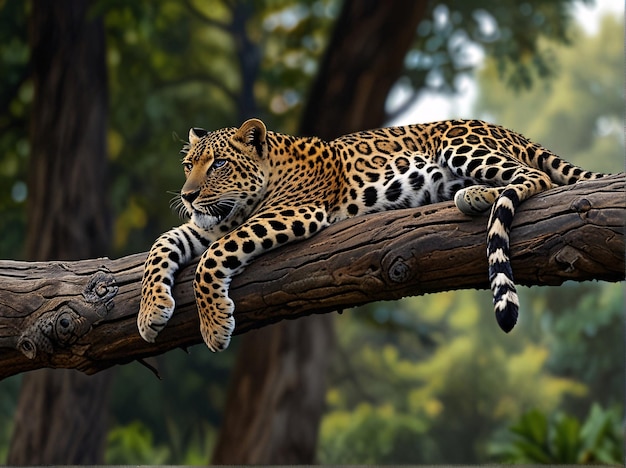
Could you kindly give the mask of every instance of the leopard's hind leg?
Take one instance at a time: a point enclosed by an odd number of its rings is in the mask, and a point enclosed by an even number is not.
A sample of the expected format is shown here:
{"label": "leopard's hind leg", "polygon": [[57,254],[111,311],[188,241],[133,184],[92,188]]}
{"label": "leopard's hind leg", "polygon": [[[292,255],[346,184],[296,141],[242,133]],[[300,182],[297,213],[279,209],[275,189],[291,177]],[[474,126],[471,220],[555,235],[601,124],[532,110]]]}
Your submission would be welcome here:
{"label": "leopard's hind leg", "polygon": [[[463,175],[491,185],[476,185],[461,189],[455,195],[455,203],[460,210],[467,214],[477,214],[486,210],[492,206],[487,229],[487,250],[489,279],[493,297],[494,309],[497,321],[501,329],[508,333],[515,326],[518,316],[519,302],[510,261],[509,237],[514,214],[521,202],[535,194],[552,187],[552,182],[546,173],[519,163],[515,163],[508,158],[502,157],[502,162],[506,162],[506,168],[498,171],[488,171],[494,167],[485,163],[476,164]],[[491,174],[492,178],[486,178],[483,174]]]}
{"label": "leopard's hind leg", "polygon": [[491,208],[503,191],[505,187],[491,187],[483,185],[473,185],[459,190],[455,193],[454,200],[456,206],[463,214],[474,215],[482,213]]}

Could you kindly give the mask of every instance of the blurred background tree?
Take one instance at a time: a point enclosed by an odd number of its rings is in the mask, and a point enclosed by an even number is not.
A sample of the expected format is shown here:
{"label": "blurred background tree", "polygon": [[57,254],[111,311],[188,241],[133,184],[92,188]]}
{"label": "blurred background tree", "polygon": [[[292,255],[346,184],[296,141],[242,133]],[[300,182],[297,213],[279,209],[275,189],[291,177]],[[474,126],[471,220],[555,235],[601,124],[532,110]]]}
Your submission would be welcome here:
{"label": "blurred background tree", "polygon": [[[605,407],[622,402],[624,376],[621,310],[624,299],[619,285],[570,284],[557,288],[535,288],[521,293],[526,309],[516,332],[507,337],[494,328],[488,293],[466,291],[374,305],[342,315],[337,324],[338,347],[333,358],[317,452],[317,461],[332,463],[442,463],[495,461],[501,452],[489,451],[494,440],[507,441],[508,428],[533,407],[549,414],[559,409],[583,421],[595,400]],[[146,250],[159,233],[180,222],[167,208],[169,192],[178,190],[182,181],[177,154],[189,126],[218,127],[236,125],[250,115],[260,116],[273,130],[295,133],[341,4],[334,0],[309,1],[277,0],[262,4],[250,1],[164,2],[103,0],[95,2],[89,14],[104,17],[110,108],[107,138],[110,182],[108,200],[114,216],[112,257]],[[614,172],[623,169],[623,53],[623,20],[607,17],[594,36],[572,26],[573,1],[508,1],[487,6],[482,2],[431,2],[419,25],[401,77],[395,82],[382,119],[391,122],[432,120],[437,110],[405,117],[416,99],[433,93],[466,93],[469,79],[481,65],[474,107],[465,116],[484,117],[515,129],[586,168]],[[119,369],[112,391],[107,463],[206,463],[213,452],[226,399],[226,384],[241,339],[235,339],[229,352],[216,355],[194,348],[190,356],[176,351],[154,359],[164,379],[161,383],[135,362]],[[31,193],[26,183],[31,146],[27,131],[32,108],[32,68],[25,27],[32,3],[6,0],[0,4],[0,187],[0,258],[24,258],[25,204]],[[0,461],[6,458],[20,376],[0,382]]]}
{"label": "blurred background tree", "polygon": [[[29,16],[30,75],[33,97],[30,120],[28,188],[25,251],[27,259],[35,261],[84,259],[105,255],[109,248],[111,237],[111,217],[106,196],[106,172],[107,164],[106,135],[108,97],[103,19],[87,15],[91,4],[82,0],[64,0],[59,2],[35,2]],[[14,419],[15,423],[7,462],[12,465],[63,463],[92,464],[101,461],[107,429],[107,398],[111,371],[90,377],[74,370],[43,369],[24,375]]]}

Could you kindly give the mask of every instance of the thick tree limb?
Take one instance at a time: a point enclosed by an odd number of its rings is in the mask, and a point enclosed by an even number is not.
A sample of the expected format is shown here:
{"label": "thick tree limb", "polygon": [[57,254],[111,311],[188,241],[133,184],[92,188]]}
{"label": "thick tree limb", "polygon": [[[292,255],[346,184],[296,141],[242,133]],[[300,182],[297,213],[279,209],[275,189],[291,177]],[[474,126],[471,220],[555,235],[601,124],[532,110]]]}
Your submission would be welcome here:
{"label": "thick tree limb", "polygon": [[[311,239],[284,247],[261,257],[232,282],[231,295],[236,304],[237,334],[284,319],[292,319],[315,312],[322,313],[375,301],[447,290],[488,287],[485,251],[486,217],[471,218],[458,212],[451,202],[407,210],[393,211],[357,218],[332,226]],[[112,366],[201,342],[191,283],[194,265],[181,271],[174,291],[178,306],[176,314],[154,344],[145,343],[138,334],[135,323],[140,297],[140,283],[145,252],[114,260],[105,258],[73,262],[32,262],[0,261],[0,378],[40,367],[75,368],[90,374]],[[511,237],[512,263],[517,283],[525,285],[558,285],[567,280],[583,281],[595,279],[615,282],[624,280],[624,222],[626,218],[625,173],[604,179],[559,188],[539,195],[524,203],[516,216]]]}

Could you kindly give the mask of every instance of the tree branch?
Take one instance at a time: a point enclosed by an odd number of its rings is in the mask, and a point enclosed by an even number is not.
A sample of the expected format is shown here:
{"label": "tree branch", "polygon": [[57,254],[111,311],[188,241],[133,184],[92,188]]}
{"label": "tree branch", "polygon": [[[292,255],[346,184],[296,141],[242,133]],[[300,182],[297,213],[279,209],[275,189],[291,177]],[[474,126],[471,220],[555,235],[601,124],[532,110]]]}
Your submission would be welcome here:
{"label": "tree branch", "polygon": [[[292,319],[313,313],[323,313],[380,300],[389,300],[447,290],[488,287],[485,252],[486,216],[472,218],[459,213],[451,202],[413,209],[392,211],[357,218],[334,225],[309,240],[286,246],[259,258],[232,282],[231,295],[236,304],[237,334],[285,319]],[[145,252],[114,260],[104,258],[73,262],[34,262],[0,261],[0,378],[40,367],[75,368],[91,374],[116,364],[121,364],[201,342],[192,288],[194,265],[185,268],[178,277],[174,293],[178,306],[173,318],[154,344],[145,343],[138,334],[135,323],[140,297],[140,285]],[[511,236],[512,264],[517,283],[525,285],[559,285],[567,280],[583,281],[595,279],[615,282],[624,280],[624,222],[626,218],[625,173],[606,178],[555,189],[536,196],[524,203],[516,216]]]}

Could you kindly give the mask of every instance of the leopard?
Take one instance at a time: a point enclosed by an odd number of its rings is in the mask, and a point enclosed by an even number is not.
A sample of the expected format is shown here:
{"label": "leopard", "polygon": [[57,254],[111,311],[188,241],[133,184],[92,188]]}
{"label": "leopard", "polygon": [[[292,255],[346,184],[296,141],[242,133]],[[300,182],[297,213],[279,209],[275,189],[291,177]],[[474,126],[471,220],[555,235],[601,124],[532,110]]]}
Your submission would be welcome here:
{"label": "leopard", "polygon": [[199,257],[193,283],[202,339],[211,351],[222,351],[228,347],[235,327],[235,304],[229,296],[230,281],[259,256],[286,244],[307,239],[331,225],[353,217],[388,210],[417,207],[451,200],[462,213],[473,216],[489,212],[486,241],[488,276],[497,324],[505,332],[510,332],[517,323],[520,305],[511,266],[509,240],[514,214],[523,201],[536,194],[559,186],[602,177],[606,174],[587,171],[566,161],[544,147],[509,129],[480,120],[449,120],[360,131],[328,141],[312,136],[293,136],[268,130],[262,120],[253,118],[239,126],[210,131],[195,127],[190,129],[182,151],[182,166],[186,179],[176,199],[177,208],[186,222],[164,233],[154,242],[145,261],[141,287],[140,309],[137,318],[138,331],[145,341],[154,342],[173,314],[175,307],[172,291],[178,271]]}

